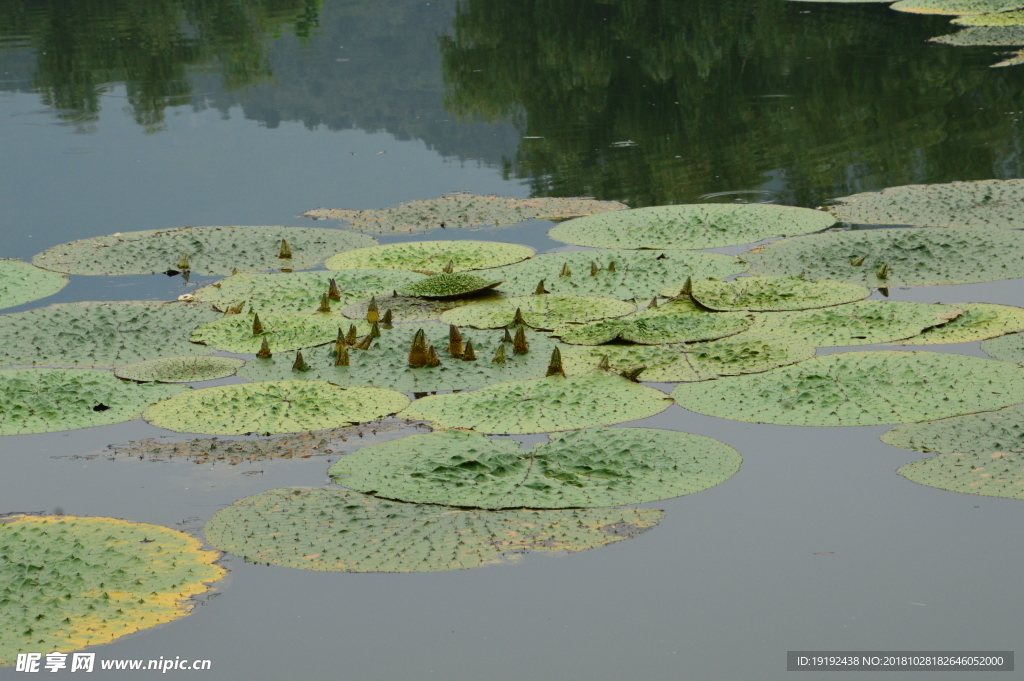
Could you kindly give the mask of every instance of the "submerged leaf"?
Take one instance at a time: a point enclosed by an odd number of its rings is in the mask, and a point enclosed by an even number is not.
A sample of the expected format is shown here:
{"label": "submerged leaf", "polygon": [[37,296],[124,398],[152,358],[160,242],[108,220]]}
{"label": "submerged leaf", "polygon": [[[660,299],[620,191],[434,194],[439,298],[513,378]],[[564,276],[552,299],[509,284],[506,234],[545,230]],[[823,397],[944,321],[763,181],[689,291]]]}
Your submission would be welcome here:
{"label": "submerged leaf", "polygon": [[18,260],[10,259],[0,259],[0,309],[12,307],[44,298],[59,292],[67,285],[69,278],[63,274],[46,270]]}
{"label": "submerged leaf", "polygon": [[329,258],[325,264],[328,269],[343,270],[356,268],[375,269],[393,269],[441,273],[462,272],[506,265],[530,258],[537,252],[530,247],[503,242],[460,240],[419,241],[388,244],[344,252]]}

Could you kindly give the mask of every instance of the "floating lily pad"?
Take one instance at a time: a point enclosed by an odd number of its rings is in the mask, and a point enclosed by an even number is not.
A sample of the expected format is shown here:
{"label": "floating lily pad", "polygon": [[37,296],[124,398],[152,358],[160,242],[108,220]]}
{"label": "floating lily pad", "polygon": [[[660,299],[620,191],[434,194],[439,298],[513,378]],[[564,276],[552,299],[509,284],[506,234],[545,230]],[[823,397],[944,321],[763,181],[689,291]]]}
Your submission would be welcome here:
{"label": "floating lily pad", "polygon": [[179,432],[232,435],[251,433],[272,434],[327,429],[378,419],[396,413],[410,403],[407,397],[394,391],[370,387],[341,387],[322,381],[295,380],[231,385],[207,388],[177,395],[149,407],[143,414],[144,418],[154,425]]}
{"label": "floating lily pad", "polygon": [[[468,298],[431,299],[408,296],[387,296],[376,299],[379,314],[383,315],[387,310],[391,310],[393,322],[422,322],[439,320],[441,314],[448,310],[472,304],[506,298],[500,291],[487,290]],[[361,300],[344,308],[343,313],[346,318],[360,320],[366,319],[370,300]]]}
{"label": "floating lily pad", "polygon": [[185,383],[203,381],[227,377],[233,375],[237,369],[244,364],[244,360],[227,357],[170,357],[157,359],[115,367],[114,374],[120,378],[140,382]]}
{"label": "floating lily pad", "polygon": [[803,426],[850,426],[910,423],[995,409],[1024,401],[1024,370],[1012,364],[963,355],[923,352],[849,352],[818,357],[793,365],[761,373],[721,379],[699,384],[681,384],[671,394],[682,407],[698,413],[743,421]]}
{"label": "floating lily pad", "polygon": [[639,380],[654,382],[704,381],[721,377],[760,372],[809,359],[815,355],[815,346],[805,343],[788,341],[768,336],[761,336],[750,332],[715,341],[688,344],[643,346],[637,345],[565,346],[561,350],[564,369],[568,375],[581,375],[595,370],[606,358],[610,369],[618,373],[628,372],[644,366]]}
{"label": "floating lily pad", "polygon": [[334,312],[358,301],[376,295],[392,294],[394,290],[425,277],[412,272],[381,270],[347,270],[268,274],[237,274],[197,290],[194,295],[199,300],[211,303],[223,310],[238,303],[244,303],[245,310],[251,309],[260,313],[313,313],[318,311],[324,293],[329,292],[329,279],[335,279],[340,293],[340,300],[329,300]]}
{"label": "floating lily pad", "polygon": [[837,204],[828,208],[838,220],[849,223],[868,224],[884,224],[947,227],[982,227],[1018,229],[1024,226],[1020,211],[1024,195],[1024,180],[984,180],[979,181],[924,185],[908,185],[888,188],[880,192],[861,193],[837,199]]}
{"label": "floating lily pad", "polygon": [[[311,367],[307,372],[292,369],[294,353],[275,354],[272,358],[250,360],[239,374],[254,381],[296,379],[321,379],[340,385],[378,386],[405,392],[426,392],[475,388],[500,382],[545,376],[553,349],[560,346],[557,340],[536,332],[525,332],[530,351],[523,354],[515,354],[511,343],[505,343],[505,362],[495,364],[492,360],[502,343],[503,331],[461,329],[465,341],[472,341],[477,358],[474,362],[451,356],[447,351],[449,326],[437,323],[396,326],[392,329],[381,329],[381,335],[367,351],[348,349],[349,366],[335,367],[334,344],[302,351],[305,361]],[[435,345],[441,365],[415,368],[409,365],[409,353],[413,337],[419,328],[424,330],[428,345]]]}
{"label": "floating lily pad", "polygon": [[770,237],[794,235],[820,231],[834,225],[835,219],[827,213],[810,209],[766,204],[693,204],[641,208],[575,219],[556,226],[549,231],[550,238],[573,244],[602,248],[661,249],[699,249],[751,243]]}
{"label": "floating lily pad", "polygon": [[451,262],[454,273],[506,265],[530,258],[537,252],[527,246],[498,242],[464,240],[446,241],[423,241],[396,243],[349,251],[330,257],[325,264],[331,270],[342,270],[355,268],[423,271],[436,274],[441,273]]}
{"label": "floating lily pad", "polygon": [[[256,354],[266,338],[272,352],[284,352],[324,344],[335,340],[339,329],[346,330],[353,321],[324,314],[260,314],[259,319],[263,329],[263,333],[253,334],[253,328],[256,315],[252,314],[227,315],[199,327],[191,335],[192,341],[229,352]],[[369,331],[369,325],[360,321],[358,329],[361,336]]]}
{"label": "floating lily pad", "polygon": [[1020,364],[1024,364],[1024,335],[1018,333],[1014,333],[986,340],[981,343],[981,349],[987,354],[996,359],[1013,362]]}
{"label": "floating lily pad", "polygon": [[21,369],[17,370],[0,370],[0,435],[54,432],[119,423],[137,418],[148,405],[188,389],[182,386],[164,385],[140,385],[119,380],[111,371],[88,369]]}
{"label": "floating lily pad", "polygon": [[743,259],[752,264],[752,274],[792,276],[804,273],[808,279],[831,279],[875,287],[938,285],[972,283],[1024,277],[1024,232],[987,227],[967,227],[959,229],[938,229],[922,228],[862,230],[796,237],[775,242],[763,248],[743,254]]}
{"label": "floating lily pad", "polygon": [[710,438],[682,432],[644,428],[598,428],[571,432],[550,442],[523,450],[514,439],[491,439],[478,432],[451,430],[413,436],[364,448],[340,460],[328,470],[336,483],[356,490],[403,501],[493,509],[518,508],[563,508],[613,506],[649,502],[697,492],[721,483],[739,471],[741,457],[735,449]]}
{"label": "floating lily pad", "polygon": [[1011,306],[982,303],[956,304],[955,307],[963,309],[963,314],[945,324],[926,329],[919,335],[899,342],[898,345],[921,345],[970,342],[992,338],[1024,329],[1024,309]]}
{"label": "floating lily pad", "polygon": [[[200,274],[230,274],[234,268],[243,271],[261,271],[281,268],[306,269],[318,266],[329,256],[346,250],[371,246],[377,242],[373,237],[335,229],[270,226],[218,226],[128,232],[80,240],[55,246],[35,256],[32,263],[45,269],[73,274],[96,275],[144,274],[169,270],[188,270]],[[282,240],[286,240],[291,253],[289,258],[280,258]],[[188,268],[183,267],[182,257],[187,254]]]}
{"label": "floating lily pad", "polygon": [[[957,46],[1017,46],[1024,45],[1024,26],[1011,25],[1009,26],[982,26],[966,28],[956,33],[932,38],[928,42]],[[1006,216],[1010,212],[1004,204],[1003,209],[1004,217],[1013,220],[1014,215]],[[1014,227],[1019,228],[1024,226],[1024,222],[1018,218],[1015,222]],[[1018,198],[1015,207],[1019,208],[1021,198]]]}
{"label": "floating lily pad", "polygon": [[652,345],[712,340],[740,333],[751,327],[752,319],[748,314],[731,312],[716,313],[700,310],[689,300],[680,298],[651,309],[647,309],[627,316],[584,324],[558,326],[552,333],[567,343],[581,345],[599,345],[617,340]]}
{"label": "floating lily pad", "polygon": [[634,304],[615,299],[595,296],[551,295],[533,295],[490,300],[449,310],[442,314],[441,319],[444,323],[479,328],[502,328],[512,323],[517,309],[521,310],[527,325],[539,329],[552,329],[562,324],[622,316],[632,312],[637,308]]}
{"label": "floating lily pad", "polygon": [[623,209],[628,207],[618,202],[578,198],[550,198],[546,197],[523,199],[455,193],[434,199],[409,202],[394,208],[369,210],[317,209],[304,212],[302,216],[317,219],[348,220],[350,229],[377,234],[392,234],[420,232],[438,228],[474,229],[509,225],[532,219],[558,220]]}
{"label": "floating lily pad", "polygon": [[540,379],[512,381],[486,387],[476,391],[425,397],[417,400],[400,415],[405,418],[431,421],[438,429],[465,428],[487,433],[506,434],[541,433],[608,425],[644,418],[659,413],[668,407],[671,402],[664,393],[617,376],[595,374],[566,378],[556,375]]}
{"label": "floating lily pad", "polygon": [[[616,249],[548,253],[511,265],[489,270],[486,275],[505,281],[500,288],[510,295],[532,295],[542,279],[545,283],[545,288],[553,294],[564,295],[599,295],[622,299],[648,299],[668,284],[673,284],[676,293],[689,276],[694,280],[710,277],[723,278],[743,272],[747,266],[733,256],[711,253]],[[592,263],[597,267],[597,271],[591,275]]]}
{"label": "floating lily pad", "polygon": [[1020,26],[1024,25],[1024,10],[1016,10],[1018,11],[1001,12],[990,14],[958,16],[951,21],[952,24],[964,26]]}
{"label": "floating lily pad", "polygon": [[44,298],[59,292],[67,285],[69,278],[65,275],[40,268],[19,260],[7,259],[0,259],[0,309],[12,307]]}
{"label": "floating lily pad", "polygon": [[996,453],[986,457],[956,453],[942,454],[916,461],[898,468],[897,473],[913,482],[949,491],[983,496],[1024,499],[1024,457],[1019,453]]}
{"label": "floating lily pad", "polygon": [[499,286],[503,282],[465,273],[444,273],[434,275],[408,285],[399,290],[402,295],[419,297],[431,299],[455,299],[465,296],[481,293]]}
{"label": "floating lily pad", "polygon": [[991,65],[990,68],[995,68],[1019,65],[1024,63],[1024,50],[1019,50],[1019,51],[1008,53],[1014,55],[1004,60]]}
{"label": "floating lily pad", "polygon": [[575,552],[596,548],[637,536],[661,522],[663,512],[653,509],[604,509],[472,511],[428,504],[411,504],[388,501],[346,490],[330,489],[283,488],[247,497],[217,512],[205,526],[206,539],[214,546],[249,561],[310,570],[340,572],[423,572],[473,568],[513,561],[528,552]]}
{"label": "floating lily pad", "polygon": [[898,11],[922,14],[957,15],[987,14],[1019,9],[1024,7],[1024,1],[1020,0],[900,0],[889,7]]}
{"label": "floating lily pad", "polygon": [[203,549],[198,539],[165,527],[110,518],[93,517],[15,515],[0,519],[0,541],[5,556],[0,564],[0,598],[4,604],[0,612],[0,625],[5,633],[0,642],[0,666],[14,665],[19,653],[61,651],[66,652],[110,642],[125,635],[185,616],[194,607],[190,599],[209,590],[208,583],[221,579],[227,571],[214,564],[220,553]]}
{"label": "floating lily pad", "polygon": [[[703,306],[711,310],[726,311],[789,311],[829,307],[864,299],[871,293],[866,287],[848,283],[826,280],[818,281],[809,281],[799,277],[784,277],[743,277],[727,282],[714,279],[694,280],[692,284],[692,296]],[[681,288],[677,286],[661,289],[661,295],[671,297],[679,294]]]}
{"label": "floating lily pad", "polygon": [[870,300],[821,309],[759,314],[753,330],[768,335],[809,343],[818,347],[831,347],[875,344],[911,338],[930,328],[945,324],[963,314],[961,307],[901,301]]}
{"label": "floating lily pad", "polygon": [[206,349],[189,342],[189,333],[201,324],[215,319],[220,316],[201,305],[182,303],[166,303],[135,301],[114,301],[59,304],[24,312],[0,315],[0,365],[46,365],[112,366],[168,356],[205,354]]}

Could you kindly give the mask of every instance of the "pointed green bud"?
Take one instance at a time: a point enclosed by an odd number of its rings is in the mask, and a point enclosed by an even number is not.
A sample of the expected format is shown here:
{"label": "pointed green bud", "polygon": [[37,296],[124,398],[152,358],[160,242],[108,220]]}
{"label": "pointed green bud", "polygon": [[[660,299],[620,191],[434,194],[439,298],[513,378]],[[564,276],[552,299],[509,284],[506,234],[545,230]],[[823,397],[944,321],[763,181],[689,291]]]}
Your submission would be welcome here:
{"label": "pointed green bud", "polygon": [[512,325],[520,327],[526,325],[525,319],[521,310],[521,308],[517,307],[512,321]]}
{"label": "pointed green bud", "polygon": [[177,270],[184,272],[190,271],[190,264],[188,252],[184,252],[179,260],[177,264]]}
{"label": "pointed green bud", "polygon": [[237,268],[233,267],[231,272],[231,276],[232,275],[240,274],[241,272],[242,271]]}
{"label": "pointed green bud", "polygon": [[370,350],[374,338],[371,334],[367,334],[359,343],[354,346],[354,349],[361,350]]}
{"label": "pointed green bud", "polygon": [[462,357],[464,352],[463,338],[457,326],[453,325],[449,325],[448,354],[454,357]]}
{"label": "pointed green bud", "polygon": [[391,329],[393,324],[392,309],[388,308],[381,319],[381,323],[385,329]]}
{"label": "pointed green bud", "polygon": [[292,368],[293,371],[300,371],[305,372],[310,370],[311,368],[305,361],[302,355],[301,351],[296,351],[295,361],[294,362]]}
{"label": "pointed green bud", "polygon": [[504,332],[504,336],[501,343],[512,343],[513,339],[511,335],[508,327],[505,327]]}
{"label": "pointed green bud", "polygon": [[381,335],[381,333],[377,322],[373,322],[370,329],[369,336],[372,338],[379,338]]}
{"label": "pointed green bud", "polygon": [[318,310],[318,312],[323,313],[330,313],[331,311],[330,299],[328,293],[323,293]]}
{"label": "pointed green bud", "polygon": [[535,295],[547,294],[550,292],[545,289],[545,280],[542,279],[535,290]]}
{"label": "pointed green bud", "polygon": [[366,317],[367,321],[371,323],[379,321],[379,312],[378,305],[376,301],[375,297],[371,297],[368,307]]}
{"label": "pointed green bud", "polygon": [[477,357],[471,341],[468,341],[466,344],[465,349],[462,355],[462,359],[466,361],[476,361]]}
{"label": "pointed green bud", "polygon": [[449,260],[448,262],[442,270],[443,274],[444,273],[450,274],[454,272],[454,264],[453,260]]}
{"label": "pointed green bud", "polygon": [[651,298],[651,300],[647,307],[647,309],[653,309],[658,307],[657,297],[656,296]]}
{"label": "pointed green bud", "polygon": [[354,346],[357,342],[357,335],[358,333],[356,325],[350,324],[347,334],[345,338],[346,343],[350,346]]}
{"label": "pointed green bud", "polygon": [[432,344],[429,348],[427,353],[426,366],[431,367],[436,367],[441,365],[439,357],[433,345]]}
{"label": "pointed green bud", "polygon": [[608,266],[607,269],[608,272],[615,272],[616,270],[616,265],[615,261],[611,261]]}
{"label": "pointed green bud", "polygon": [[890,271],[889,265],[884,262],[876,269],[876,274],[877,278],[882,279],[886,279],[889,277]]}
{"label": "pointed green bud", "polygon": [[680,291],[680,296],[686,295],[687,296],[692,295],[693,286],[692,281],[692,277],[688,276],[684,282],[682,287]]}
{"label": "pointed green bud", "polygon": [[647,366],[642,366],[640,367],[635,367],[621,373],[621,376],[631,381],[635,382],[639,382],[639,377],[642,372],[646,370]]}
{"label": "pointed green bud", "polygon": [[564,263],[560,273],[558,277],[571,277],[571,270],[568,265],[568,263]]}
{"label": "pointed green bud", "polygon": [[889,296],[889,288],[887,287],[880,287],[877,289],[884,297],[888,298]]}
{"label": "pointed green bud", "polygon": [[255,336],[264,333],[264,328],[261,322],[257,312],[254,316],[252,326],[252,334]]}
{"label": "pointed green bud", "polygon": [[350,360],[347,346],[343,341],[337,345],[337,351],[334,363],[334,367],[345,366],[350,366]]}
{"label": "pointed green bud", "polygon": [[279,255],[279,259],[292,259],[292,253],[289,245],[286,239],[282,239],[280,245]]}
{"label": "pointed green bud", "polygon": [[859,267],[863,265],[866,259],[866,256],[857,256],[859,257],[854,257],[849,260],[850,265],[855,267]]}
{"label": "pointed green bud", "polygon": [[424,329],[419,329],[412,339],[410,351],[408,357],[408,362],[411,367],[420,368],[426,366],[427,358],[427,352],[425,334]]}
{"label": "pointed green bud", "polygon": [[513,343],[513,352],[515,355],[528,353],[529,349],[529,344],[526,338],[524,327],[518,327]]}
{"label": "pointed green bud", "polygon": [[259,359],[267,359],[272,357],[272,353],[266,336],[264,336],[262,342],[261,349],[257,352],[256,357]]}
{"label": "pointed green bud", "polygon": [[499,344],[498,348],[492,360],[491,359],[492,363],[499,364],[504,364],[506,361],[506,353],[504,344]]}
{"label": "pointed green bud", "polygon": [[546,378],[557,374],[565,378],[565,373],[562,365],[562,361],[559,348],[556,346],[553,350],[546,373]]}
{"label": "pointed green bud", "polygon": [[598,368],[604,371],[610,370],[611,368],[610,359],[608,355],[604,355],[599,363]]}
{"label": "pointed green bud", "polygon": [[243,312],[246,301],[243,300],[235,304],[231,305],[225,310],[224,314],[227,315],[241,314]]}
{"label": "pointed green bud", "polygon": [[341,301],[341,293],[336,281],[334,278],[329,278],[329,286],[328,295],[329,299],[336,301]]}
{"label": "pointed green bud", "polygon": [[590,275],[593,276],[597,275],[600,270],[600,268],[595,261],[591,261],[590,271]]}

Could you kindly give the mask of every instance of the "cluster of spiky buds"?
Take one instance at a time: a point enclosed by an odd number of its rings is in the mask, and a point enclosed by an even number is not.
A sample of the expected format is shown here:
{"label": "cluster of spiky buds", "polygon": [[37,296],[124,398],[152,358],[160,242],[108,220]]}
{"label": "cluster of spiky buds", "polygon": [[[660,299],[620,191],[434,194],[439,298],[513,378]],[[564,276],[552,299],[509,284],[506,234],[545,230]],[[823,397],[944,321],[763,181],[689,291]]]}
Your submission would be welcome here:
{"label": "cluster of spiky buds", "polygon": [[427,365],[428,356],[425,333],[423,329],[419,329],[413,337],[408,357],[408,364],[414,368],[421,368]]}
{"label": "cluster of spiky buds", "polygon": [[291,249],[286,239],[282,239],[280,245],[278,259],[292,259],[292,254]]}
{"label": "cluster of spiky buds", "polygon": [[562,365],[562,361],[559,349],[556,346],[553,350],[546,373],[546,378],[555,375],[559,375],[565,378],[565,373]]}
{"label": "cluster of spiky buds", "polygon": [[374,296],[372,297],[368,305],[366,316],[366,320],[371,323],[379,321],[380,318],[378,305]]}

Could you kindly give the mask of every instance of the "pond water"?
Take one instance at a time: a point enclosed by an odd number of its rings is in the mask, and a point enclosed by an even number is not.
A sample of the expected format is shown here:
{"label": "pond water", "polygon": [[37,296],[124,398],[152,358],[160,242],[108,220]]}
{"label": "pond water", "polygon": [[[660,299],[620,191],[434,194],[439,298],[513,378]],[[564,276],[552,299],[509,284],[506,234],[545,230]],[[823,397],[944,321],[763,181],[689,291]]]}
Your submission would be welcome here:
{"label": "pond water", "polygon": [[[314,207],[377,208],[454,191],[511,196],[590,196],[640,206],[699,201],[765,201],[813,208],[835,197],[894,185],[1024,177],[1024,67],[989,68],[1002,48],[947,46],[926,39],[953,32],[947,18],[902,14],[878,5],[791,3],[780,0],[659,2],[444,0],[113,0],[0,0],[0,225],[3,257],[26,259],[55,244],[94,235],[191,225],[313,225],[297,214]],[[634,539],[577,555],[529,556],[517,564],[428,574],[333,574],[254,565],[226,556],[229,575],[192,615],[93,649],[103,659],[207,658],[213,679],[389,679],[737,680],[785,678],[786,650],[1012,650],[1019,644],[1023,595],[1012,583],[1022,558],[1020,501],[958,494],[913,484],[894,470],[923,456],[878,441],[887,427],[809,428],[750,424],[697,415],[675,405],[656,416],[632,424],[700,433],[733,445],[745,458],[739,474],[709,491],[643,506],[666,510],[660,526]],[[219,509],[245,496],[280,487],[328,485],[326,457],[221,465],[108,458],[106,446],[172,433],[138,421],[71,432],[3,437],[0,512],[39,511],[126,518],[196,532]],[[60,294],[9,311],[79,300],[170,300],[216,278],[74,276]],[[1022,280],[890,291],[896,301],[1022,303]],[[536,219],[513,227],[380,240],[454,238],[511,241],[544,251],[566,247],[545,234],[552,223]],[[928,348],[983,356],[977,343]],[[960,679],[962,672],[934,672],[929,679]]]}

